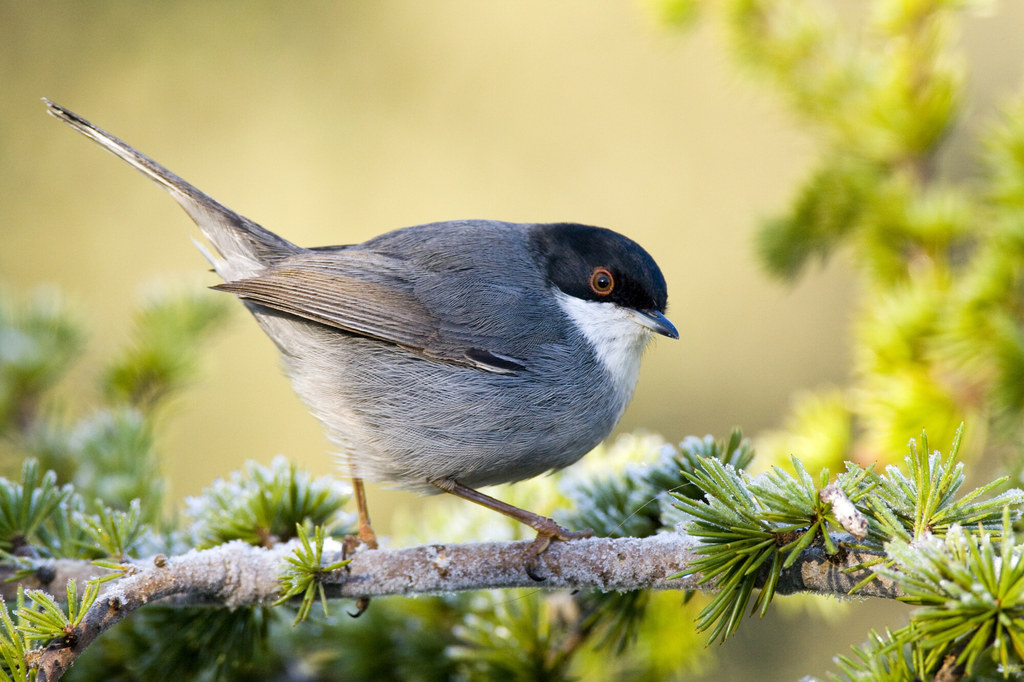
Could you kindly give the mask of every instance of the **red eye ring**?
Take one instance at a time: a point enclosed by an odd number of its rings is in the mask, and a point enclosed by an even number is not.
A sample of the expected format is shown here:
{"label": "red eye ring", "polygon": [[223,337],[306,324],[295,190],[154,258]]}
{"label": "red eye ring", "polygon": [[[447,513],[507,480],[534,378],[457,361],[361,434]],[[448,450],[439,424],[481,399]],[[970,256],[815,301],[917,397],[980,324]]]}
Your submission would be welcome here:
{"label": "red eye ring", "polygon": [[590,281],[590,286],[593,292],[600,296],[607,296],[613,291],[615,284],[614,278],[611,272],[607,269],[603,267],[596,267],[593,272]]}

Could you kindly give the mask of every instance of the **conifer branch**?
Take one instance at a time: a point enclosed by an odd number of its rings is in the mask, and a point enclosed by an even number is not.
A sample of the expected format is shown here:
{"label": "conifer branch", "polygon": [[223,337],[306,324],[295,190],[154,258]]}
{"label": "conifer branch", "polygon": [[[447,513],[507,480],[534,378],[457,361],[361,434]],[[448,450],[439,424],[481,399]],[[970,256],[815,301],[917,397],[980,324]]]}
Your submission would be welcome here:
{"label": "conifer branch", "polygon": [[[694,538],[680,533],[665,533],[645,538],[597,538],[554,544],[542,556],[540,567],[547,579],[539,584],[528,577],[523,569],[523,557],[529,541],[462,544],[436,544],[400,549],[387,549],[358,552],[347,567],[328,574],[324,580],[325,593],[332,598],[352,598],[423,594],[494,588],[529,587],[544,589],[623,591],[642,589],[696,589],[699,576],[693,573],[671,580],[693,558]],[[293,551],[294,542],[267,549],[236,541],[205,550],[197,550],[175,557],[158,556],[132,564],[125,577],[110,582],[74,631],[40,651],[36,660],[41,680],[57,680],[98,636],[137,609],[152,603],[176,606],[201,605],[240,608],[270,604],[280,596],[279,575],[285,558]],[[799,591],[843,595],[866,574],[862,571],[847,575],[842,570],[863,563],[864,557],[851,552],[836,562],[812,548],[783,575],[778,592],[789,593]],[[88,562],[63,560],[49,564],[45,573],[56,596],[69,577],[98,577],[103,571]],[[892,598],[898,596],[891,583],[875,579],[859,594]]]}

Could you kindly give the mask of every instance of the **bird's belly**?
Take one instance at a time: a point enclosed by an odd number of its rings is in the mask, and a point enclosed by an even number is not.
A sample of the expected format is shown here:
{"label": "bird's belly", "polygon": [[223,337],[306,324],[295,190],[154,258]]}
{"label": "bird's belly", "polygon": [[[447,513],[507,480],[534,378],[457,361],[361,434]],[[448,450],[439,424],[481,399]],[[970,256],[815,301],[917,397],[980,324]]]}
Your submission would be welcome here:
{"label": "bird's belly", "polygon": [[[551,358],[514,375],[492,373],[476,368],[431,360],[390,344],[321,328],[310,335],[309,324],[285,317],[259,320],[281,349],[295,389],[327,430],[353,475],[427,493],[438,492],[429,481],[452,479],[471,487],[518,481],[572,464],[610,434],[631,395],[609,389],[600,364],[573,358]],[[306,325],[303,335],[289,332],[289,325]]]}

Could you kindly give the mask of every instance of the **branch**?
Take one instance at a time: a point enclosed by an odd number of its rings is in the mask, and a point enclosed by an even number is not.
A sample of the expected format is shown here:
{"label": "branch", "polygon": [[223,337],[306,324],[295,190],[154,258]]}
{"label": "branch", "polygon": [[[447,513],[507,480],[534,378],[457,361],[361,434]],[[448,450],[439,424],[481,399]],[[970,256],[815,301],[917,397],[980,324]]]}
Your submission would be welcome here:
{"label": "branch", "polygon": [[[699,589],[700,575],[689,575],[670,581],[694,557],[695,539],[679,533],[666,533],[644,538],[598,538],[554,543],[540,558],[539,570],[546,578],[541,584],[529,578],[524,569],[524,556],[530,541],[418,546],[404,549],[367,550],[357,553],[349,565],[324,577],[325,591],[330,598],[351,598],[438,593],[493,588],[594,589],[604,591],[626,591],[642,589]],[[75,631],[37,653],[41,681],[58,679],[96,637],[140,607],[153,602],[178,606],[211,605],[233,608],[267,605],[279,597],[281,561],[293,551],[290,543],[267,549],[236,541],[205,550],[196,550],[170,558],[161,555],[132,565],[128,575],[110,583]],[[860,564],[867,555],[849,553],[837,564],[812,548],[784,575],[778,591],[844,594],[866,573],[842,574],[843,568]],[[104,571],[86,562],[62,560],[47,565],[37,575],[56,588],[49,591],[59,595],[68,577],[100,576]],[[898,595],[892,585],[876,579],[860,594],[892,598]]]}

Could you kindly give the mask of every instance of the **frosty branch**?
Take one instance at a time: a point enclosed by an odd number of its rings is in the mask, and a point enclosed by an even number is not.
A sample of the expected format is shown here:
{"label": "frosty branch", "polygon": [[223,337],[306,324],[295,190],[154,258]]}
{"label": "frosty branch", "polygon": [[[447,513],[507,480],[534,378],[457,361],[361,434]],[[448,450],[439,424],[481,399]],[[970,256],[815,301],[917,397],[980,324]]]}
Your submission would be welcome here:
{"label": "frosty branch", "polygon": [[[553,544],[540,563],[546,579],[542,584],[529,579],[522,567],[527,542],[429,545],[358,552],[348,566],[325,576],[323,582],[329,598],[352,598],[423,594],[493,588],[530,587],[544,589],[619,591],[643,589],[696,589],[701,576],[694,574],[672,579],[694,556],[695,539],[680,533],[666,533],[646,538],[593,539]],[[36,662],[44,680],[56,680],[99,635],[134,611],[150,603],[180,606],[204,605],[237,608],[269,604],[280,596],[279,576],[284,558],[293,550],[291,542],[267,549],[237,541],[172,557],[159,556],[133,564],[125,577],[109,583],[75,631],[43,648]],[[850,552],[840,560],[829,559],[813,547],[785,573],[777,591],[845,594],[865,573],[846,574],[842,570],[861,563],[865,557]],[[80,580],[103,572],[87,562],[64,560],[50,563],[35,574],[57,588],[72,577]],[[875,580],[861,593],[888,598],[898,596],[892,582]],[[4,589],[10,593],[14,587],[9,583]]]}

